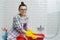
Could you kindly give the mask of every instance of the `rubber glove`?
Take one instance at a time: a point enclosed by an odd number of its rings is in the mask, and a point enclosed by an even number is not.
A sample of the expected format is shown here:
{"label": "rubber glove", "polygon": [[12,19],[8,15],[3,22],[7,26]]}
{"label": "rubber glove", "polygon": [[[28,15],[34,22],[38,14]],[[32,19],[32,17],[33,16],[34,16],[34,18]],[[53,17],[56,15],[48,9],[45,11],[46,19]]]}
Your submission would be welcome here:
{"label": "rubber glove", "polygon": [[37,37],[37,36],[33,34],[37,34],[36,33],[29,29],[28,31],[27,29],[26,36],[31,37],[34,39],[38,38]]}

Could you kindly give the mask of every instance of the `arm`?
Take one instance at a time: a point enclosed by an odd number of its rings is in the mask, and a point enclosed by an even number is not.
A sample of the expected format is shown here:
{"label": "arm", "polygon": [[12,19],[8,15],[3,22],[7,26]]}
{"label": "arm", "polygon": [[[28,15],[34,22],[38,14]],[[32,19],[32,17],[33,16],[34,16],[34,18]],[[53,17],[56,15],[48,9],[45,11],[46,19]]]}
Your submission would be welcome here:
{"label": "arm", "polygon": [[22,27],[17,17],[14,17],[13,20],[13,28],[19,32],[23,32],[24,34],[26,32]]}

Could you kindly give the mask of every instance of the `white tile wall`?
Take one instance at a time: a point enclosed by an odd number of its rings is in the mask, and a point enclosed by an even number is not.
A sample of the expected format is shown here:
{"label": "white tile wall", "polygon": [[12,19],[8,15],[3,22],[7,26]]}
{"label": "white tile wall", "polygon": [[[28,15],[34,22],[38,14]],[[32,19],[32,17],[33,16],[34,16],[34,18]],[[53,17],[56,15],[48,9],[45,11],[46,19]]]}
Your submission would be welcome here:
{"label": "white tile wall", "polygon": [[[31,28],[33,31],[39,33],[39,31],[37,31],[37,27],[38,27],[41,25],[45,28],[43,32],[47,38],[45,38],[45,40],[59,40],[60,39],[60,36],[59,36],[60,34],[59,33],[60,33],[60,29],[59,29],[58,35],[55,37],[51,39],[48,38],[48,37],[51,37],[54,36],[56,33],[57,32],[57,28],[58,28],[58,23],[60,27],[60,21],[59,21],[60,20],[60,15],[59,15],[60,14],[59,10],[60,11],[60,6],[59,6],[59,3],[60,1],[59,0],[7,0],[7,1],[6,0],[0,0],[0,38],[2,40],[1,37],[3,35],[4,32],[1,30],[2,27],[6,27],[9,29],[12,27],[12,21],[13,19],[12,18],[13,18],[13,16],[17,15],[19,12],[18,12],[18,7],[21,1],[24,1],[26,3],[27,7],[28,7],[27,14],[29,16],[29,28]],[[59,17],[58,17],[59,16]],[[59,22],[59,23],[58,22]],[[36,29],[36,30],[35,30]]]}

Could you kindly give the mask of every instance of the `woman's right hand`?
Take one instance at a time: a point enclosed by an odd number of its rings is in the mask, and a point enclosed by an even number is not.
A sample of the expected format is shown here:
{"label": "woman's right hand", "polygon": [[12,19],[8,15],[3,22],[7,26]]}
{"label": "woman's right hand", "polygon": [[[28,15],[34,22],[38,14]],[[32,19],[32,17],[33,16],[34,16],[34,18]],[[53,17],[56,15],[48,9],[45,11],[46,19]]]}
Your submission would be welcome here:
{"label": "woman's right hand", "polygon": [[33,34],[37,34],[35,33],[31,30],[29,29],[28,31],[27,29],[26,36],[31,37],[34,39],[38,38],[37,37],[37,36]]}

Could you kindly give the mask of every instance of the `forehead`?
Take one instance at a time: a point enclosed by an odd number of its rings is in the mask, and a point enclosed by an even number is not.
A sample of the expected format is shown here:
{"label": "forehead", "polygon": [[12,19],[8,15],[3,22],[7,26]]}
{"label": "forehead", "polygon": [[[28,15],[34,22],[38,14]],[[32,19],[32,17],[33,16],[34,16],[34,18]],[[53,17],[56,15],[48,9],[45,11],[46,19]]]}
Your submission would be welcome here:
{"label": "forehead", "polygon": [[21,6],[20,9],[27,9],[27,7],[25,6]]}

